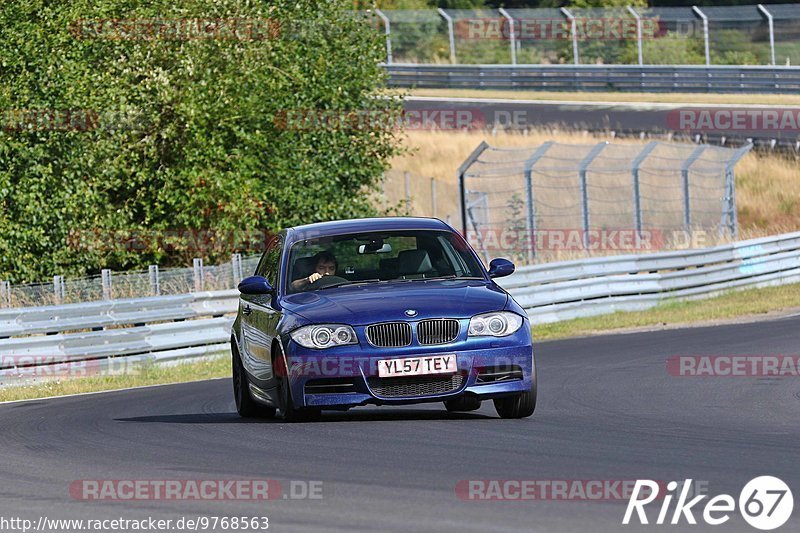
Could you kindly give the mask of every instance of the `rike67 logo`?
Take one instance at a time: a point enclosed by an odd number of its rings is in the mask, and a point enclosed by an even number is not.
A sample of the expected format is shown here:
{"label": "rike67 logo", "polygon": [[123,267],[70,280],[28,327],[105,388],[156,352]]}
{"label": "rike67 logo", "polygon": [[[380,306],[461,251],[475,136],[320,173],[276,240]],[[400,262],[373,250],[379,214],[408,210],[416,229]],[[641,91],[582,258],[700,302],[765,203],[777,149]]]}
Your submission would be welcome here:
{"label": "rike67 logo", "polygon": [[[666,494],[659,494],[659,483],[651,480],[637,480],[627,506],[622,524],[630,524],[635,512],[640,524],[650,524],[645,506],[663,497],[658,515],[654,523],[661,525],[668,523],[674,525],[683,523],[698,524],[694,513],[701,513],[703,521],[710,525],[720,525],[730,521],[731,513],[736,511],[737,503],[732,495],[722,494],[712,497],[703,506],[701,502],[709,496],[703,494],[690,499],[689,489],[693,485],[690,479],[680,485],[675,481],[669,482],[666,487]],[[793,513],[793,495],[787,484],[780,479],[772,476],[760,476],[749,481],[739,494],[738,503],[739,512],[747,523],[760,530],[773,530],[785,524]],[[670,507],[675,496],[677,501],[669,519]],[[675,490],[681,487],[680,494]]]}

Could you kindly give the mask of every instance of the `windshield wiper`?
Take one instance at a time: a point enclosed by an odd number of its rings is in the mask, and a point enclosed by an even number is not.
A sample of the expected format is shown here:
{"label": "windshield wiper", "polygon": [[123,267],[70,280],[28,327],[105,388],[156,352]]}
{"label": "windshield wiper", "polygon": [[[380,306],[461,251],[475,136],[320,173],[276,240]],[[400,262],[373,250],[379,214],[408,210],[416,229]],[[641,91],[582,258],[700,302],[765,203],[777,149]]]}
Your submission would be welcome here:
{"label": "windshield wiper", "polygon": [[378,279],[370,279],[366,280],[348,281],[339,282],[320,288],[316,290],[323,290],[341,286],[346,285],[356,285],[372,283],[381,281]]}

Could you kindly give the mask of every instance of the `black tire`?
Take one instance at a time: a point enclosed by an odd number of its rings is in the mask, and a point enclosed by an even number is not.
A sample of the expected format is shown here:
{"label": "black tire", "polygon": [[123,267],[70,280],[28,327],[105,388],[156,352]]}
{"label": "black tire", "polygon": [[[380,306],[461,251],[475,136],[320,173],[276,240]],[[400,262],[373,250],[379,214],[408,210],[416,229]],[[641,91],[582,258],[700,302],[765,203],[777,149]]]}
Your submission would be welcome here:
{"label": "black tire", "polygon": [[454,399],[446,400],[444,404],[448,412],[465,412],[477,410],[481,407],[481,401],[478,397],[465,395]]}
{"label": "black tire", "polygon": [[276,413],[276,408],[267,406],[256,402],[252,397],[249,390],[249,382],[239,354],[235,342],[231,342],[232,366],[232,377],[234,393],[234,397],[238,414],[242,417],[247,418],[273,418]]}
{"label": "black tire", "polygon": [[278,386],[278,393],[280,409],[283,419],[287,422],[302,422],[316,420],[321,416],[321,410],[317,408],[297,408],[294,403],[288,381],[288,377],[283,364],[282,360],[273,363]]}
{"label": "black tire", "polygon": [[516,395],[502,398],[498,398],[493,400],[496,411],[501,418],[508,419],[512,419],[525,418],[531,416],[535,410],[537,398],[537,376],[534,363],[530,390]]}

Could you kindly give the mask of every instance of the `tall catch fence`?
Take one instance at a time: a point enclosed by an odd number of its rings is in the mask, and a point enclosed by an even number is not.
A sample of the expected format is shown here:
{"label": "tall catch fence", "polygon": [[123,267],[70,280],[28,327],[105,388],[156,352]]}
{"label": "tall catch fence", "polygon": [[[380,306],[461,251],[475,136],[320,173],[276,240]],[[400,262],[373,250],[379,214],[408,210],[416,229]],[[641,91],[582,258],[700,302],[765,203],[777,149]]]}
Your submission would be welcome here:
{"label": "tall catch fence", "polygon": [[692,246],[692,236],[710,234],[715,242],[734,239],[737,234],[734,165],[752,148],[751,144],[735,149],[654,141],[644,145],[611,144],[607,142],[590,145],[572,145],[550,142],[531,148],[496,148],[482,142],[458,170],[464,234],[484,257],[503,255],[522,263],[527,263],[592,254],[612,254],[655,251]]}
{"label": "tall catch fence", "polygon": [[497,9],[375,10],[376,20],[387,37],[387,63],[516,64],[556,64],[707,65],[800,65],[800,3],[730,6],[654,7]]}

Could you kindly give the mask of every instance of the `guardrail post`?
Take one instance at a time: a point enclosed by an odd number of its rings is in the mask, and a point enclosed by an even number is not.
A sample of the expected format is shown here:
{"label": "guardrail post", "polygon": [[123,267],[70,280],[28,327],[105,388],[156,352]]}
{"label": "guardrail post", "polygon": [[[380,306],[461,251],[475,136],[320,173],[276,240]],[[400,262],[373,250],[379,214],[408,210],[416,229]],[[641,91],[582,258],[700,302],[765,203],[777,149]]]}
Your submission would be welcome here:
{"label": "guardrail post", "polygon": [[547,141],[538,148],[525,163],[524,172],[526,190],[527,216],[526,223],[529,241],[528,246],[528,260],[531,264],[535,257],[535,250],[534,243],[537,242],[535,237],[536,227],[533,180],[532,177],[533,168],[538,161],[544,156],[547,151],[554,143],[554,141]]}
{"label": "guardrail post", "polygon": [[381,18],[384,23],[385,29],[386,46],[387,54],[387,64],[390,65],[392,64],[392,58],[391,35],[391,24],[388,18],[381,10],[376,8],[374,11]]}
{"label": "guardrail post", "polygon": [[10,282],[5,280],[0,282],[0,307],[11,307],[11,289]]}
{"label": "guardrail post", "polygon": [[706,15],[696,6],[692,6],[693,11],[702,19],[703,24],[704,38],[704,42],[705,56],[706,66],[710,66],[710,57],[709,34],[708,19]]}
{"label": "guardrail post", "polygon": [[194,292],[200,292],[204,290],[203,262],[202,258],[193,258],[193,268]]}
{"label": "guardrail post", "polygon": [[646,145],[644,149],[636,156],[632,163],[633,194],[634,204],[634,222],[636,230],[637,242],[637,249],[639,247],[642,235],[642,217],[639,172],[639,167],[646,158],[660,143],[657,141],[652,141]]}
{"label": "guardrail post", "polygon": [[500,13],[509,23],[509,34],[511,50],[511,59],[512,65],[517,65],[516,48],[515,21],[510,15],[504,8],[498,8]]}
{"label": "guardrail post", "polygon": [[65,285],[63,276],[59,275],[55,275],[53,278],[53,287],[55,302],[58,306],[64,302]]}
{"label": "guardrail post", "polygon": [[405,214],[409,216],[409,207],[411,202],[410,185],[410,174],[408,171],[404,171],[404,181],[405,203]]}
{"label": "guardrail post", "polygon": [[467,238],[467,196],[465,182],[465,175],[467,171],[472,165],[489,146],[485,141],[482,141],[465,160],[460,166],[457,171],[457,176],[459,185],[460,203],[460,208],[462,220],[462,234],[465,239]]}
{"label": "guardrail post", "polygon": [[454,26],[453,19],[446,13],[444,9],[438,8],[438,12],[445,20],[447,22],[449,39],[450,53],[451,64],[457,64],[454,35]]}
{"label": "guardrail post", "polygon": [[241,253],[233,253],[231,259],[234,287],[238,286],[239,282],[243,279],[242,264]]}
{"label": "guardrail post", "polygon": [[580,65],[577,33],[577,25],[575,17],[572,14],[567,8],[561,7],[560,10],[571,23],[571,31],[574,62],[575,65]]}
{"label": "guardrail post", "polygon": [[594,146],[590,152],[583,160],[580,164],[579,169],[582,214],[583,224],[583,245],[587,251],[589,247],[589,216],[588,195],[587,172],[588,167],[591,163],[609,143],[605,141]]}
{"label": "guardrail post", "polygon": [[102,269],[101,273],[102,295],[104,300],[109,300],[113,299],[112,282],[112,273],[110,269]]}
{"label": "guardrail post", "polygon": [[160,289],[160,282],[159,269],[158,265],[149,265],[149,274],[150,292],[152,296],[158,296],[161,294]]}
{"label": "guardrail post", "polygon": [[626,6],[628,11],[632,14],[636,21],[637,37],[637,41],[638,63],[640,66],[643,65],[643,55],[642,32],[642,24],[640,15],[638,14],[632,6]]}
{"label": "guardrail post", "polygon": [[688,237],[692,227],[690,199],[689,173],[691,165],[701,156],[706,147],[704,144],[696,147],[692,153],[682,164],[681,169],[681,173],[683,193],[683,200],[684,228]]}
{"label": "guardrail post", "polygon": [[774,22],[772,14],[761,4],[758,4],[757,6],[760,12],[766,16],[768,23],[769,30],[770,44],[771,60],[770,65],[775,66],[776,64],[775,50],[774,31]]}

